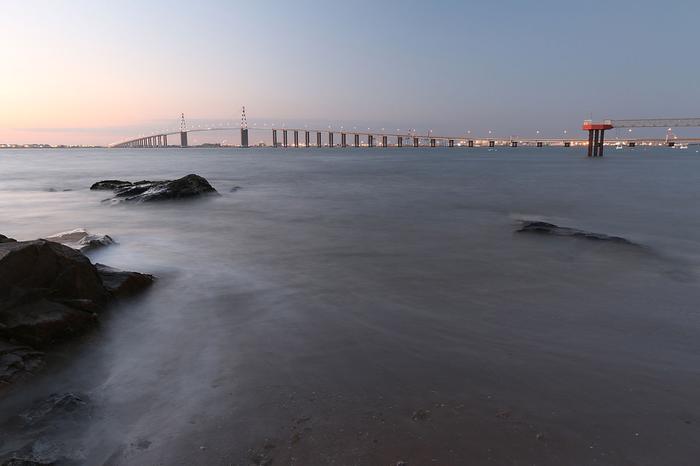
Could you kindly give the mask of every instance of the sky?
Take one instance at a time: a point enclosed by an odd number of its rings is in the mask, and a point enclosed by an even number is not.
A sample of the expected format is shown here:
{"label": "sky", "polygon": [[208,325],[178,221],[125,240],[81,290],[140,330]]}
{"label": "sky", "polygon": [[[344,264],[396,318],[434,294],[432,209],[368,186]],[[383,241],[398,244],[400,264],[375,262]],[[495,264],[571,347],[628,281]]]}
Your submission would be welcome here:
{"label": "sky", "polygon": [[579,130],[583,119],[675,117],[700,117],[700,62],[697,57],[700,2],[694,0],[645,1],[610,0],[348,1],[188,1],[0,0],[0,143],[106,144],[168,128],[178,128],[180,112],[184,112],[190,125],[240,121],[240,108],[245,104],[250,124],[407,128],[446,134],[485,134],[531,136],[537,132],[552,137]]}

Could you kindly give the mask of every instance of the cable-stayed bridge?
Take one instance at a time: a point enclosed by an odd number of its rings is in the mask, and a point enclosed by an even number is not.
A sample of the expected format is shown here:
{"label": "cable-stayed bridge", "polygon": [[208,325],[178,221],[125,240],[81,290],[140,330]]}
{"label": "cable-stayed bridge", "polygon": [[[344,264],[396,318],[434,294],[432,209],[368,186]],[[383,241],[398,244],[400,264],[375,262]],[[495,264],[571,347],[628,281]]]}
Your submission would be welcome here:
{"label": "cable-stayed bridge", "polygon": [[[188,128],[182,113],[180,131],[172,131],[144,136],[116,143],[110,146],[116,148],[153,148],[179,146],[184,148],[189,147],[188,137],[189,133],[225,131],[240,131],[241,142],[240,147],[249,148],[249,131],[271,132],[273,147],[390,147],[469,147],[486,146],[490,147],[503,146],[517,147],[521,145],[539,146],[560,145],[565,147],[587,145],[588,155],[592,157],[602,156],[605,142],[605,131],[617,128],[644,128],[667,127],[669,133],[664,139],[654,138],[634,138],[628,137],[616,140],[616,144],[623,144],[633,147],[637,145],[657,145],[696,144],[700,143],[700,138],[686,138],[670,137],[672,127],[700,127],[700,118],[650,119],[606,120],[599,122],[585,119],[582,129],[589,132],[587,139],[571,137],[553,138],[536,138],[495,137],[490,134],[483,137],[477,137],[469,135],[458,135],[454,136],[434,134],[430,131],[425,134],[418,134],[411,130],[406,133],[364,130],[292,128],[248,128],[244,106],[240,125],[214,126],[199,128]],[[169,145],[169,137],[175,138],[175,144]]]}

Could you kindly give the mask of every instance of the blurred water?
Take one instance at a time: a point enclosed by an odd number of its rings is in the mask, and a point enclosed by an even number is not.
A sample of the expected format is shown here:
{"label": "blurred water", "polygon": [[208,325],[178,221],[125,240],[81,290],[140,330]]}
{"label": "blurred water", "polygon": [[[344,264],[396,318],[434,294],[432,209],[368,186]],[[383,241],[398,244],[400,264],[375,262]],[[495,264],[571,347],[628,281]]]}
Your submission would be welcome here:
{"label": "blurred water", "polygon": [[[463,464],[464,459],[512,465],[524,460],[547,464],[683,464],[697,456],[700,419],[700,321],[697,310],[700,243],[700,154],[691,150],[641,149],[612,150],[602,159],[587,159],[579,149],[402,149],[12,150],[0,151],[0,233],[19,239],[32,239],[80,227],[112,236],[120,244],[90,254],[92,260],[160,277],[151,291],[110,311],[100,329],[81,343],[60,349],[45,372],[8,392],[0,403],[0,412],[10,419],[32,401],[54,392],[77,391],[89,394],[95,406],[90,419],[38,433],[6,432],[0,442],[0,455],[31,439],[58,446],[81,464],[249,464],[252,451],[272,438],[275,464],[385,464],[412,457],[412,464]],[[88,191],[91,183],[104,179],[171,179],[190,173],[204,175],[223,196],[194,202],[112,206],[100,203],[109,193]],[[637,249],[580,240],[514,234],[518,219],[535,219],[625,237],[645,246]],[[311,418],[299,442],[289,440],[297,418]],[[432,409],[429,428],[410,419],[413,410]],[[506,420],[494,415],[503,408],[514,414]],[[532,440],[544,431],[548,442]]]}

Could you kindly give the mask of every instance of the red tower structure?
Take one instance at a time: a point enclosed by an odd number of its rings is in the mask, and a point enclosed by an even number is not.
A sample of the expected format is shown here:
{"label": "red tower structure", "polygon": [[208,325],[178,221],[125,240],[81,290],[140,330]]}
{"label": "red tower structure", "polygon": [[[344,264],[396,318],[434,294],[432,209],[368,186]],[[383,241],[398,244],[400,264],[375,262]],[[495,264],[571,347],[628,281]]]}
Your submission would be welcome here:
{"label": "red tower structure", "polygon": [[582,129],[589,131],[588,153],[588,157],[603,157],[604,137],[605,130],[611,129],[614,127],[611,120],[607,120],[601,123],[596,123],[591,120],[585,120]]}

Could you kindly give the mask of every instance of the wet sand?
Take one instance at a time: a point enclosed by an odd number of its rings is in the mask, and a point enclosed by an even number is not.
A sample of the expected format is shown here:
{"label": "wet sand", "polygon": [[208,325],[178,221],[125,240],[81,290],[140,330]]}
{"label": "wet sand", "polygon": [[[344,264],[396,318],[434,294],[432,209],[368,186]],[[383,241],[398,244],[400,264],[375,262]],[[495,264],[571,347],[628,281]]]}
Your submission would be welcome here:
{"label": "wet sand", "polygon": [[[0,187],[0,217],[10,219],[2,233],[23,239],[80,227],[112,235],[120,244],[91,254],[93,260],[158,275],[158,283],[147,294],[113,309],[98,331],[54,354],[44,372],[8,390],[0,401],[4,423],[0,455],[31,442],[61,451],[74,464],[145,465],[329,465],[464,465],[468,464],[541,465],[692,465],[700,454],[700,354],[697,265],[700,249],[697,194],[700,160],[665,152],[615,155],[599,163],[560,150],[445,153],[410,151],[403,152],[305,153],[175,152],[169,159],[155,151],[127,153],[118,161],[110,151],[90,157],[69,153],[49,168],[66,175],[60,185],[75,191],[45,193],[43,184],[57,184],[56,177],[39,178],[29,167],[0,160],[8,176]],[[199,204],[126,207],[100,206],[99,195],[80,188],[102,178],[162,178],[191,172],[206,176],[224,197]],[[519,218],[540,218],[560,224],[628,238],[646,246],[641,250],[572,238],[514,234]],[[34,428],[23,425],[15,416],[50,394],[71,391],[89,396],[89,408]],[[29,153],[40,167],[49,162]]]}

